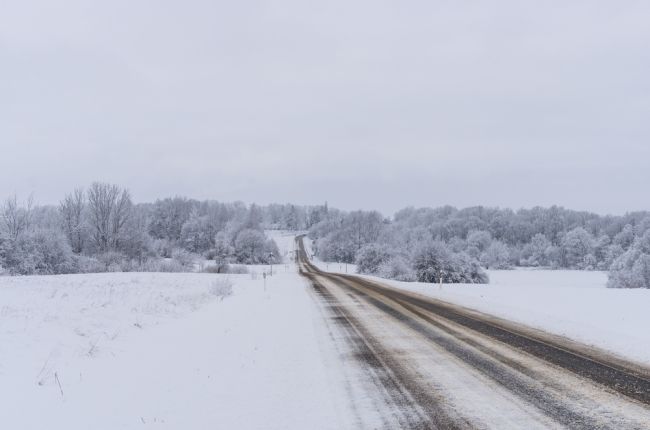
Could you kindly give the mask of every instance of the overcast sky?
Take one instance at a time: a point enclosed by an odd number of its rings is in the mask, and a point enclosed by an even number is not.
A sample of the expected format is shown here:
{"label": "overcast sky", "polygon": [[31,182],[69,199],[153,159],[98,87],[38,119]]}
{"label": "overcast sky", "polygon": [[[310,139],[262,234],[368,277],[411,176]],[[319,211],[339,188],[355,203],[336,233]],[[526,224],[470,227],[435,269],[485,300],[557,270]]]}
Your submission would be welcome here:
{"label": "overcast sky", "polygon": [[137,202],[172,195],[263,203],[292,201],[303,205],[324,202],[346,209],[375,208],[388,214],[403,206],[495,205],[515,208],[556,204],[610,214],[650,207],[650,1],[439,1],[435,0],[221,1],[212,0],[0,1],[0,196],[33,194],[39,203],[55,203],[69,190],[99,180],[129,186]]}

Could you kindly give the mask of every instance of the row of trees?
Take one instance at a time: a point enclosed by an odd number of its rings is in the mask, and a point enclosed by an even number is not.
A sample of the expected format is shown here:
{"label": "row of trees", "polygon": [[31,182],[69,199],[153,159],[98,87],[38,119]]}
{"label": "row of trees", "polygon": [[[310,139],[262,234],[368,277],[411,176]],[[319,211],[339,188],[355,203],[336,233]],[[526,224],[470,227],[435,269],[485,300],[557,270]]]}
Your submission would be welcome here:
{"label": "row of trees", "polygon": [[[391,220],[376,212],[359,211],[347,213],[330,209],[321,220],[310,228],[310,237],[314,240],[316,253],[324,260],[359,263],[359,271],[404,280],[436,281],[441,275],[445,281],[455,277],[461,282],[485,282],[485,277],[478,266],[491,269],[506,269],[518,266],[560,268],[587,270],[612,270],[610,286],[650,286],[647,275],[638,275],[633,282],[623,275],[636,266],[635,273],[644,274],[647,252],[642,243],[642,237],[650,228],[650,213],[639,212],[618,216],[600,216],[592,213],[573,211],[558,207],[515,210],[479,207],[460,209],[446,206],[439,208],[409,208],[399,211]],[[435,254],[439,256],[433,260],[429,259],[429,268],[421,262]]]}
{"label": "row of trees", "polygon": [[21,204],[15,196],[0,206],[0,273],[19,274],[41,274],[125,270],[190,270],[199,257],[215,260],[220,268],[232,263],[263,264],[279,261],[277,246],[265,236],[263,229],[308,230],[320,259],[358,264],[360,271],[396,279],[432,282],[487,282],[483,268],[505,269],[518,266],[562,268],[589,270],[610,270],[610,287],[650,287],[650,212],[637,212],[619,216],[604,216],[557,207],[514,210],[482,207],[459,209],[448,206],[437,208],[406,208],[387,219],[376,211],[343,212],[327,206],[305,206],[275,204],[263,206],[193,200],[181,197],[167,198],[151,203],[134,204],[128,190],[114,185],[95,183],[86,190],[78,189],[65,196],[58,206],[36,206],[31,199]]}
{"label": "row of trees", "polygon": [[[230,263],[255,264],[276,263],[280,258],[276,244],[264,235],[264,219],[270,217],[268,209],[236,203],[203,202],[179,197],[159,200],[154,203],[134,204],[128,190],[112,184],[94,183],[86,190],[78,189],[65,196],[58,207],[34,205],[31,199],[21,205],[16,197],[6,200],[0,209],[0,273],[19,274],[51,274],[118,270],[183,271],[192,269],[199,258],[215,259],[219,266],[225,268]],[[283,219],[290,219],[291,207],[282,206],[277,211]]]}

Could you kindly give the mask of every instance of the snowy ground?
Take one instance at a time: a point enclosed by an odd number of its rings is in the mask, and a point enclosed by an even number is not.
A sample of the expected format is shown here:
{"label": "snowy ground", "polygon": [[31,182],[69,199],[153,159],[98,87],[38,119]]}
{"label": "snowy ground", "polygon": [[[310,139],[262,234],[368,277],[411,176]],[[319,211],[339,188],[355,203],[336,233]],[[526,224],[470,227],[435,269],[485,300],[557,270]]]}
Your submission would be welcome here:
{"label": "snowy ground", "polygon": [[[0,420],[3,428],[38,429],[125,429],[138,428],[203,429],[226,428],[249,429],[329,429],[354,428],[347,402],[341,360],[306,284],[297,274],[295,265],[278,265],[265,285],[262,276],[242,275],[129,273],[40,277],[0,278]],[[222,300],[210,292],[213,281],[228,277],[234,284],[234,294]],[[293,246],[291,237],[287,237],[278,245],[286,251]],[[261,274],[267,265],[251,269]]]}
{"label": "snowy ground", "polygon": [[[283,429],[356,429],[358,415],[372,416],[371,408],[352,411],[349,404],[350,393],[363,396],[364,391],[350,382],[359,379],[360,370],[342,358],[347,353],[332,328],[323,323],[323,310],[310,295],[310,289],[291,262],[294,236],[285,232],[268,232],[275,239],[286,262],[274,266],[274,275],[267,277],[265,290],[262,272],[269,272],[270,266],[250,266],[251,273],[242,275],[130,273],[0,278],[0,422],[5,428],[38,429],[192,428]],[[492,285],[446,285],[441,288],[427,284],[390,282],[395,285],[579,339],[650,363],[647,305],[650,291],[605,289],[605,274],[595,272],[539,271],[491,272]],[[213,282],[227,279],[233,283],[233,295],[222,299],[213,294]],[[331,271],[345,271],[344,265],[319,263]]]}
{"label": "snowy ground", "polygon": [[607,274],[602,272],[534,270],[515,270],[511,271],[489,271],[491,283],[487,285],[445,285],[441,288],[427,284],[390,282],[394,285],[538,328],[608,350],[617,354],[650,365],[650,332],[647,328],[650,321],[649,305],[650,301],[650,290],[606,289]]}

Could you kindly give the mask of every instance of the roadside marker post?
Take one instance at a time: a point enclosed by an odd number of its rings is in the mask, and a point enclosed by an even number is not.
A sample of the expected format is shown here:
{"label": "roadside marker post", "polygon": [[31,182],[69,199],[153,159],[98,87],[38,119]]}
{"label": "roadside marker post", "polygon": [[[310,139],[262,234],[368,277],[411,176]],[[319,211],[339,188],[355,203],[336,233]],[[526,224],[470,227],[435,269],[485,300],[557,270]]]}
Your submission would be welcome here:
{"label": "roadside marker post", "polygon": [[266,272],[263,272],[264,287],[264,291],[266,291],[266,280],[267,276]]}
{"label": "roadside marker post", "polygon": [[270,275],[271,277],[273,274],[273,265],[272,261],[273,257],[273,253],[269,253]]}

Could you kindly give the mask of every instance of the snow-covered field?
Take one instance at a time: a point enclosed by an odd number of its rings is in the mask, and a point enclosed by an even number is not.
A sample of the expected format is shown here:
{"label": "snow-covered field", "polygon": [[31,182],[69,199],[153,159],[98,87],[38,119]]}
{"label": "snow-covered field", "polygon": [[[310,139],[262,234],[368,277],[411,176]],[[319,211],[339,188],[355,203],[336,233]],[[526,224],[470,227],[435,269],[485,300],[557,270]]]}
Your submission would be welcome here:
{"label": "snow-covered field", "polygon": [[[343,377],[335,348],[326,341],[329,335],[305,282],[297,275],[295,265],[278,265],[265,284],[262,276],[242,275],[129,273],[10,278],[0,276],[0,424],[3,429],[128,429],[145,427],[179,429],[244,429],[353,428],[346,406]],[[213,293],[213,282],[227,278],[234,284],[232,296],[221,299]],[[293,238],[286,237],[281,248],[293,247]],[[261,274],[267,265],[251,269]]]}
{"label": "snow-covered field", "polygon": [[647,328],[650,323],[650,290],[610,289],[606,288],[607,275],[603,272],[596,272],[561,270],[514,270],[510,271],[489,271],[491,284],[485,285],[445,285],[441,288],[429,284],[389,282],[393,285],[525,324],[608,350],[617,354],[650,365],[650,332]]}

